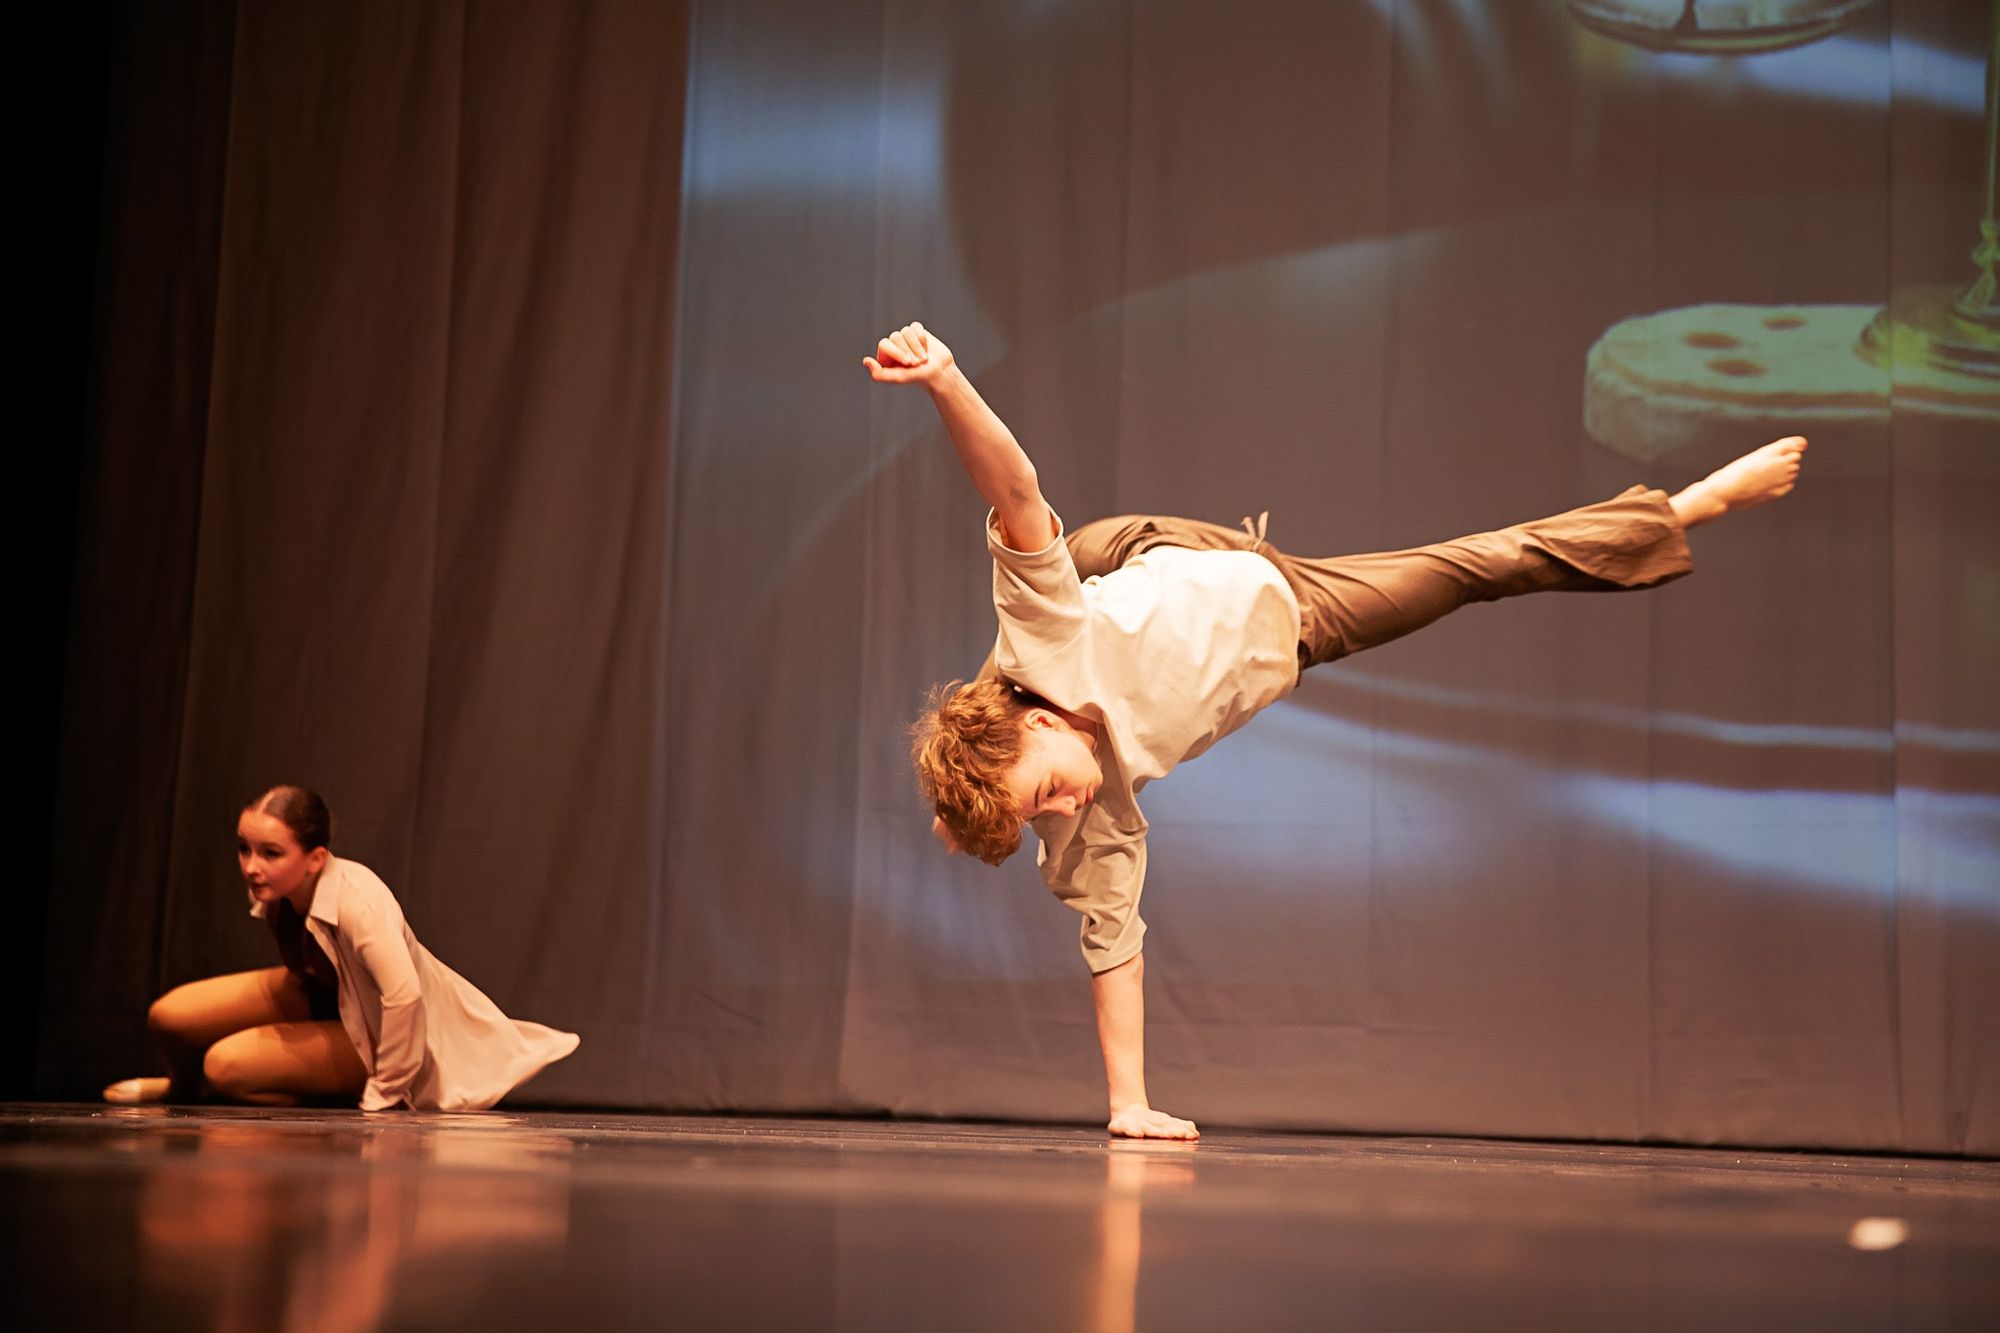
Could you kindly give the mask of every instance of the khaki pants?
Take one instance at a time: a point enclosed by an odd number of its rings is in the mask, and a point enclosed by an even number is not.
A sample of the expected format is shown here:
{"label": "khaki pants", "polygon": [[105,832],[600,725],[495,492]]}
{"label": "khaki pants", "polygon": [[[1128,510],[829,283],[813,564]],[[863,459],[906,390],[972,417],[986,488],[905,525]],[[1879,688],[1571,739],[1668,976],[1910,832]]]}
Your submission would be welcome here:
{"label": "khaki pants", "polygon": [[1635,486],[1610,500],[1508,528],[1403,551],[1312,559],[1286,554],[1263,539],[1260,520],[1235,529],[1196,520],[1156,516],[1131,516],[1093,521],[1066,535],[1080,577],[1109,573],[1143,550],[1165,545],[1200,550],[1250,550],[1266,556],[1283,574],[1301,606],[1300,671],[1401,637],[1466,604],[1539,591],[1617,591],[1652,587],[1691,571],[1684,531],[1664,492]]}

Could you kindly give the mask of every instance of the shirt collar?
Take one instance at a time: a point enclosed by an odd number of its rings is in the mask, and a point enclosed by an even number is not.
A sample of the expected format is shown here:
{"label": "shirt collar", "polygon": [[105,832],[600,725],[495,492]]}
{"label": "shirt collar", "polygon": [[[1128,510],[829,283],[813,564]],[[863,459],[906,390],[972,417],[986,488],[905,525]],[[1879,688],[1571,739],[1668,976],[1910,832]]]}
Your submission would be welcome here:
{"label": "shirt collar", "polygon": [[341,862],[330,854],[316,886],[308,915],[331,927],[337,926],[340,901],[341,876],[338,871]]}
{"label": "shirt collar", "polygon": [[[312,903],[307,915],[335,928],[338,923],[339,891],[339,876],[334,873],[340,861],[330,855],[315,888]],[[252,918],[265,919],[269,905],[256,899],[253,893],[246,889]]]}

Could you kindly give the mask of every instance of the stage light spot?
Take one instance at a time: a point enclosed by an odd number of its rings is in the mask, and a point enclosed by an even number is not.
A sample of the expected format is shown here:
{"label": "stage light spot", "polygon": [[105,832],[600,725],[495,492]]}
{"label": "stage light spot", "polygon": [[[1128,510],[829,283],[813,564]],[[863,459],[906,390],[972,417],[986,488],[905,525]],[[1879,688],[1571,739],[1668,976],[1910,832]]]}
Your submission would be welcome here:
{"label": "stage light spot", "polygon": [[1764,327],[1776,331],[1786,331],[1796,329],[1803,326],[1805,322],[1804,317],[1793,315],[1774,315],[1763,320]]}
{"label": "stage light spot", "polygon": [[1689,346],[1706,350],[1725,350],[1737,348],[1741,345],[1740,340],[1728,334],[1717,331],[1703,331],[1687,334],[1683,341]]}
{"label": "stage light spot", "polygon": [[1720,374],[1735,377],[1751,377],[1760,376],[1766,373],[1766,367],[1757,362],[1742,358],[1717,358],[1708,362],[1708,368]]}
{"label": "stage light spot", "polygon": [[1856,1221],[1850,1229],[1849,1244],[1855,1249],[1867,1251],[1883,1251],[1899,1247],[1908,1238],[1908,1225],[1903,1219],[1892,1217],[1865,1217]]}

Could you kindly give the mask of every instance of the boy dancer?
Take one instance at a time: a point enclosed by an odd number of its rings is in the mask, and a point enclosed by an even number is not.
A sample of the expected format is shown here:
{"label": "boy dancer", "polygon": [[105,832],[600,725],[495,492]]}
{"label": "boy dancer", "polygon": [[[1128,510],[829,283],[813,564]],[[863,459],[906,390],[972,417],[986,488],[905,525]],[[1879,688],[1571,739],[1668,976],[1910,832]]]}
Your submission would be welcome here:
{"label": "boy dancer", "polygon": [[1261,520],[1240,530],[1167,516],[1104,519],[1067,534],[1042,496],[1032,462],[933,335],[914,322],[884,338],[864,364],[878,382],[922,385],[930,394],[972,483],[992,508],[987,523],[999,631],[993,657],[977,679],[938,686],[914,729],[913,761],[941,843],[997,865],[1019,848],[1022,823],[1032,824],[1041,843],[1040,868],[1051,892],[1082,915],[1081,947],[1091,973],[1113,1135],[1196,1139],[1195,1125],[1149,1107],[1143,1077],[1143,922],[1136,911],[1145,872],[1146,822],[1135,799],[1139,788],[1210,746],[1290,691],[1304,669],[1398,638],[1467,603],[1544,590],[1621,590],[1651,587],[1690,571],[1685,529],[1786,495],[1795,483],[1807,441],[1792,435],[1743,456],[1674,496],[1637,486],[1608,501],[1535,522],[1407,551],[1321,559],[1294,558],[1264,541]]}

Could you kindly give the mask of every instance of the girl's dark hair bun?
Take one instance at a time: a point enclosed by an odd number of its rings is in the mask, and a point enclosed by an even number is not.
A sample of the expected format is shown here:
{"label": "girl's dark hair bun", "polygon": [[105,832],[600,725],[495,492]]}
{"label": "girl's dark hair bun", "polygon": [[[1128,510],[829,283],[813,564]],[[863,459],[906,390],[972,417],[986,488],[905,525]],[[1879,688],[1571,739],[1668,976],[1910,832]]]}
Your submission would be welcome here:
{"label": "girl's dark hair bun", "polygon": [[315,791],[297,785],[280,785],[269,789],[246,807],[256,809],[277,819],[291,832],[302,850],[309,851],[330,846],[331,837],[331,815],[326,803]]}

